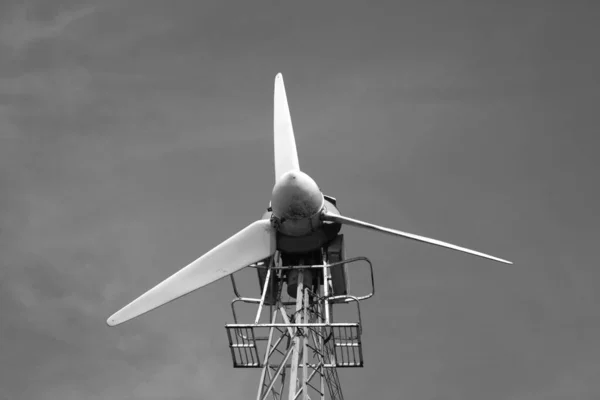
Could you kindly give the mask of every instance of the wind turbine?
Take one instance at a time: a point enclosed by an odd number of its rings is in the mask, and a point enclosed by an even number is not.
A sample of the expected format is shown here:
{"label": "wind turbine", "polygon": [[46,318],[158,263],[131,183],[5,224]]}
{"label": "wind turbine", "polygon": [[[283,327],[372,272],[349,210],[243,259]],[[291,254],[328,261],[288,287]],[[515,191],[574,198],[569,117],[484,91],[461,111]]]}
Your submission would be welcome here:
{"label": "wind turbine", "polygon": [[315,181],[300,169],[292,123],[282,74],[277,74],[275,79],[274,100],[274,135],[275,179],[270,205],[263,217],[247,226],[190,264],[183,268],[136,299],[108,318],[107,324],[111,326],[118,325],[229,275],[243,268],[273,256],[277,251],[291,260],[310,259],[315,252],[327,247],[338,235],[342,225],[349,225],[450,249],[508,264],[512,262],[476,251],[434,239],[380,226],[342,215],[337,208],[335,199],[322,193]]}

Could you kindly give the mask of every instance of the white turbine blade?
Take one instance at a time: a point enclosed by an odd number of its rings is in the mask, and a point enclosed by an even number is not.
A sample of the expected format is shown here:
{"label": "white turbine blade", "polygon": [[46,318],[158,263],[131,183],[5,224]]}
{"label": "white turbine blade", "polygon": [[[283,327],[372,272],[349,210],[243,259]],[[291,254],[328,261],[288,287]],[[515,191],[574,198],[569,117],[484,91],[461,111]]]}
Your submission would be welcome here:
{"label": "white turbine blade", "polygon": [[275,251],[275,231],[269,220],[260,220],[251,224],[202,256],[195,261],[180,270],[108,318],[107,324],[111,326],[117,325],[145,313],[235,272],[249,265],[271,256]]}
{"label": "white turbine blade", "polygon": [[323,220],[359,227],[403,237],[417,241],[431,244],[467,253],[481,257],[508,264],[513,264],[512,262],[473,250],[465,248],[441,241],[417,235],[383,227],[362,221],[325,212],[322,216]]}
{"label": "white turbine blade", "polygon": [[280,72],[275,78],[274,101],[274,145],[275,167],[275,179],[276,181],[285,173],[291,170],[300,170],[294,134],[292,124],[283,78]]}

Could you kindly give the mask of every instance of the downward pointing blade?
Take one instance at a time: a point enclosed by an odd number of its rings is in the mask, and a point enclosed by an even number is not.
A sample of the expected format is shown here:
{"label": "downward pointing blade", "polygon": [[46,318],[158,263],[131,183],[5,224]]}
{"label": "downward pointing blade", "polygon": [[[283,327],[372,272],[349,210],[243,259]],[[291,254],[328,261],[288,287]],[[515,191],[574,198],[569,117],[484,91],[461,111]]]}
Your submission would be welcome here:
{"label": "downward pointing blade", "polygon": [[275,167],[275,182],[285,173],[291,170],[300,170],[299,165],[295,140],[290,113],[282,74],[278,73],[275,79],[274,98],[274,145]]}
{"label": "downward pointing blade", "polygon": [[251,224],[153,288],[114,314],[107,320],[107,324],[111,326],[117,325],[145,313],[235,272],[249,265],[271,256],[275,251],[275,232],[269,220],[260,220]]}
{"label": "downward pointing blade", "polygon": [[513,264],[512,262],[476,251],[434,239],[383,227],[362,221],[342,216],[329,213],[325,213],[321,216],[323,220],[364,228],[410,239],[417,241],[431,244],[470,254],[489,259],[499,262],[509,264]]}

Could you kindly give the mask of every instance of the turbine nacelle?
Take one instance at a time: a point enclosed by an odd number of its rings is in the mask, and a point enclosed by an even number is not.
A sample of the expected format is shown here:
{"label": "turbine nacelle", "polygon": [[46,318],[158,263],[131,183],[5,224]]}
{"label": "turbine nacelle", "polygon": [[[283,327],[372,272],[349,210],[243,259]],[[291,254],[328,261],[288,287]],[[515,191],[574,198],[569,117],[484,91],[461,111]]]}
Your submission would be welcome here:
{"label": "turbine nacelle", "polygon": [[308,234],[318,228],[321,224],[320,216],[325,204],[324,196],[315,181],[307,174],[299,170],[292,170],[285,173],[278,179],[273,188],[271,204],[272,212],[272,218],[278,231],[285,235],[294,236],[302,236]]}

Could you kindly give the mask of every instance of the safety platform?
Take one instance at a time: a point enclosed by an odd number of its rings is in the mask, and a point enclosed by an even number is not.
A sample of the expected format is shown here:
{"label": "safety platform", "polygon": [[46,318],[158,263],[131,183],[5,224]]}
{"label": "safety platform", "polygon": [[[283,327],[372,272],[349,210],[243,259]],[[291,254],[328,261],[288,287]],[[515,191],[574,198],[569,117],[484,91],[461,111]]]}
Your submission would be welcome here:
{"label": "safety platform", "polygon": [[[314,331],[320,343],[329,348],[327,354],[332,356],[322,365],[326,368],[359,367],[363,367],[362,345],[360,335],[360,325],[356,323],[332,323],[320,332],[316,330]],[[274,325],[257,326],[250,324],[232,324],[226,326],[227,332],[234,368],[263,368],[265,365],[261,356],[259,343],[262,338],[255,333],[259,330],[269,328]],[[274,327],[278,334],[285,335],[285,327],[289,326],[282,324]],[[290,327],[306,328],[311,330],[317,327],[308,325],[301,326],[290,324]],[[284,356],[286,354],[276,346],[273,350]],[[315,352],[319,350],[312,348]]]}

